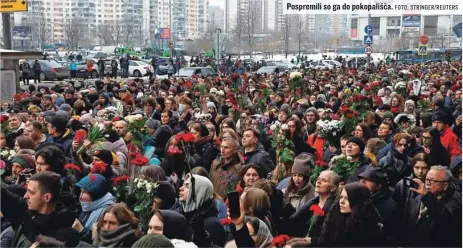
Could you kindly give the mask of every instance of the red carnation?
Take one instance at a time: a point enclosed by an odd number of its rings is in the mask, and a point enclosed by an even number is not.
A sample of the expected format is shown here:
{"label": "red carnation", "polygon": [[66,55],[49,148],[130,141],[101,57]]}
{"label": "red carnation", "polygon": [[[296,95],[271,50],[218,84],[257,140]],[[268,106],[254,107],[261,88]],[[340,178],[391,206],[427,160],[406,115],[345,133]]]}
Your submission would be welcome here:
{"label": "red carnation", "polygon": [[194,142],[195,138],[195,136],[191,133],[180,133],[176,135],[175,138],[176,141],[179,142],[183,140],[185,142]]}
{"label": "red carnation", "polygon": [[167,151],[168,155],[172,156],[177,155],[182,153],[182,152],[178,147],[174,145],[170,145]]}
{"label": "red carnation", "polygon": [[223,225],[228,225],[232,224],[231,220],[228,218],[224,218],[220,220],[220,223]]}
{"label": "red carnation", "polygon": [[314,204],[310,206],[309,210],[313,212],[314,215],[319,216],[324,216],[325,214],[323,210],[324,209],[322,209],[316,204]]}
{"label": "red carnation", "polygon": [[137,152],[138,153],[133,153],[129,154],[132,156],[131,164],[138,166],[145,166],[148,162],[149,160],[145,157],[141,155],[141,154]]}
{"label": "red carnation", "polygon": [[1,115],[0,118],[0,123],[4,123],[4,122],[8,121],[9,117],[6,115]]}
{"label": "red carnation", "polygon": [[81,173],[81,168],[78,166],[74,164],[65,164],[64,168],[68,170]]}
{"label": "red carnation", "polygon": [[114,185],[117,185],[122,182],[127,181],[129,180],[129,176],[119,176],[114,178],[113,177],[112,181]]}
{"label": "red carnation", "polygon": [[107,171],[106,170],[107,164],[102,161],[98,161],[94,162],[91,169],[91,173],[98,173],[102,174]]}
{"label": "red carnation", "polygon": [[272,239],[272,245],[270,246],[275,247],[281,247],[285,245],[286,241],[290,240],[290,237],[287,235],[282,235],[278,236]]}
{"label": "red carnation", "polygon": [[76,142],[80,143],[87,138],[87,132],[84,130],[77,130],[75,133],[75,135],[73,139]]}

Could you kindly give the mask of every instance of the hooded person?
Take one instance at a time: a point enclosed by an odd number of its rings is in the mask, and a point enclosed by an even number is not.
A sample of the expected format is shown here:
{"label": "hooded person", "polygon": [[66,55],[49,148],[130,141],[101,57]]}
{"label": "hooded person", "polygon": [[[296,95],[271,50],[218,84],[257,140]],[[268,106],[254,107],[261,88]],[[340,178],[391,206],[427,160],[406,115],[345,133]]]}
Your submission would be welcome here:
{"label": "hooded person", "polygon": [[179,199],[182,204],[183,210],[188,223],[190,224],[189,229],[191,234],[190,236],[194,243],[200,247],[209,247],[213,244],[223,247],[226,241],[225,229],[223,227],[217,217],[217,210],[213,195],[214,190],[211,181],[206,177],[189,173],[185,177],[183,185],[180,189]]}
{"label": "hooded person", "polygon": [[167,210],[174,211],[180,213],[184,212],[180,203],[176,197],[176,192],[174,186],[168,182],[164,181],[160,181],[159,183],[158,181],[158,187],[155,194],[155,208],[159,209],[160,210]]}
{"label": "hooded person", "polygon": [[235,247],[253,247],[260,248],[271,247],[273,239],[272,233],[265,222],[256,217],[245,217],[245,224],[246,228],[243,227],[241,230],[232,229],[234,239]]}
{"label": "hooded person", "polygon": [[105,209],[116,202],[116,198],[109,192],[110,188],[110,183],[101,174],[91,173],[83,178],[75,185],[81,189],[80,200],[82,211],[78,219],[80,225],[76,225],[75,230],[79,232],[81,240],[88,243],[92,242],[91,230],[94,223],[96,223]]}
{"label": "hooded person", "polygon": [[168,238],[169,239],[176,239],[185,240],[186,233],[187,227],[187,221],[185,217],[181,214],[177,212],[169,210],[158,210],[155,214],[156,216],[158,212],[160,216],[161,216],[163,225],[163,229],[162,234]]}
{"label": "hooded person", "polygon": [[162,158],[164,157],[165,153],[166,145],[168,141],[173,134],[173,132],[171,128],[167,125],[161,125],[156,131],[154,134],[153,138],[155,143],[155,149],[154,153],[157,157]]}
{"label": "hooded person", "polygon": [[132,245],[132,248],[175,248],[175,247],[169,239],[165,236],[161,234],[148,234],[142,237]]}

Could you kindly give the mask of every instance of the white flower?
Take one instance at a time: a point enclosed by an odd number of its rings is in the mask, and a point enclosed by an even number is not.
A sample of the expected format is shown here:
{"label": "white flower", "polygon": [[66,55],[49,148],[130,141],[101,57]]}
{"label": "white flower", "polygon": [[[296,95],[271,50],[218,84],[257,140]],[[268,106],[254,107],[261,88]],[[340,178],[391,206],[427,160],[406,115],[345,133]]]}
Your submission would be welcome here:
{"label": "white flower", "polygon": [[3,150],[1,153],[1,155],[5,157],[6,156],[10,153],[6,150]]}
{"label": "white flower", "polygon": [[281,124],[281,129],[284,130],[288,130],[289,128],[287,124],[283,124],[282,126]]}
{"label": "white flower", "polygon": [[349,161],[353,160],[352,159],[352,157],[350,156],[346,156],[346,159]]}
{"label": "white flower", "polygon": [[271,130],[274,131],[275,131],[277,127],[276,126],[275,124],[272,124],[270,127]]}
{"label": "white flower", "polygon": [[222,96],[226,95],[225,94],[223,90],[219,90],[218,93],[218,95]]}
{"label": "white flower", "polygon": [[290,80],[297,78],[302,78],[302,73],[298,72],[293,72],[291,73],[290,74],[290,78],[289,76]]}
{"label": "white flower", "polygon": [[16,154],[17,153],[13,150],[10,151],[10,156],[15,156]]}
{"label": "white flower", "polygon": [[335,136],[338,134],[335,132],[332,133],[334,137]]}
{"label": "white flower", "polygon": [[140,114],[136,114],[135,116],[135,120],[142,120],[143,118],[144,117]]}
{"label": "white flower", "polygon": [[151,188],[149,188],[148,190],[147,188],[147,193],[150,194],[151,192]]}
{"label": "white flower", "polygon": [[145,187],[148,192],[148,194],[151,190],[152,189],[152,185],[148,183],[148,184],[145,185]]}
{"label": "white flower", "polygon": [[138,182],[137,187],[137,188],[141,189],[143,187],[143,183],[142,182]]}

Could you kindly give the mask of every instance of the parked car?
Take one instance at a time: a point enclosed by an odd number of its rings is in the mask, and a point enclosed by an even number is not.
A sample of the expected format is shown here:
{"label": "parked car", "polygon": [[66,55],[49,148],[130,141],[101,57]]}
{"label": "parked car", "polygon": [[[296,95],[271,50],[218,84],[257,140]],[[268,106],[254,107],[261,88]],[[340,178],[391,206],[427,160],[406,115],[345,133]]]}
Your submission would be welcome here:
{"label": "parked car", "polygon": [[260,68],[256,72],[256,74],[265,74],[270,75],[278,72],[279,73],[283,72],[288,69],[287,68],[283,66],[264,66]]}
{"label": "parked car", "polygon": [[206,77],[210,76],[214,76],[218,75],[213,68],[209,67],[184,67],[186,68],[181,68],[176,75],[177,75],[180,77],[192,77],[193,75],[197,75],[198,77],[202,77],[202,76]]}
{"label": "parked car", "polygon": [[[41,66],[40,80],[42,81],[51,80],[59,80],[68,79],[70,76],[70,72],[68,68],[60,64],[53,59],[49,59],[45,60],[39,60],[39,62]],[[33,64],[35,63],[35,60],[29,60],[28,62],[31,68],[33,68]]]}
{"label": "parked car", "polygon": [[[87,68],[87,62],[84,60],[77,62],[77,70],[76,77],[79,78],[86,78],[88,77]],[[98,78],[99,74],[98,71],[98,67],[96,63],[97,62],[92,62],[92,69],[91,74],[92,78]]]}
{"label": "parked car", "polygon": [[135,77],[141,77],[147,75],[152,72],[154,72],[154,70],[152,66],[146,62],[133,60],[129,60],[129,75],[133,75]]}

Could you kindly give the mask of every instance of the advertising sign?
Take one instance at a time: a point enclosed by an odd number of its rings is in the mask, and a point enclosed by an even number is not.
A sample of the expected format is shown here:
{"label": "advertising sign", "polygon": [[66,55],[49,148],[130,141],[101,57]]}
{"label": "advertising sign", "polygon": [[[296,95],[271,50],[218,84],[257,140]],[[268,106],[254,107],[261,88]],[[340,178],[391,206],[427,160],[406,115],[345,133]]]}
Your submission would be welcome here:
{"label": "advertising sign", "polygon": [[13,40],[28,40],[32,39],[32,35],[31,28],[28,26],[14,26],[13,29],[13,34],[12,36]]}
{"label": "advertising sign", "polygon": [[0,8],[0,12],[23,12],[27,11],[27,0],[2,0],[1,3]]}
{"label": "advertising sign", "polygon": [[407,16],[403,16],[402,19],[402,27],[420,27],[421,20],[421,16],[419,15],[411,15]]}
{"label": "advertising sign", "polygon": [[164,28],[163,27],[162,32],[161,38],[164,39],[170,39],[170,28]]}

